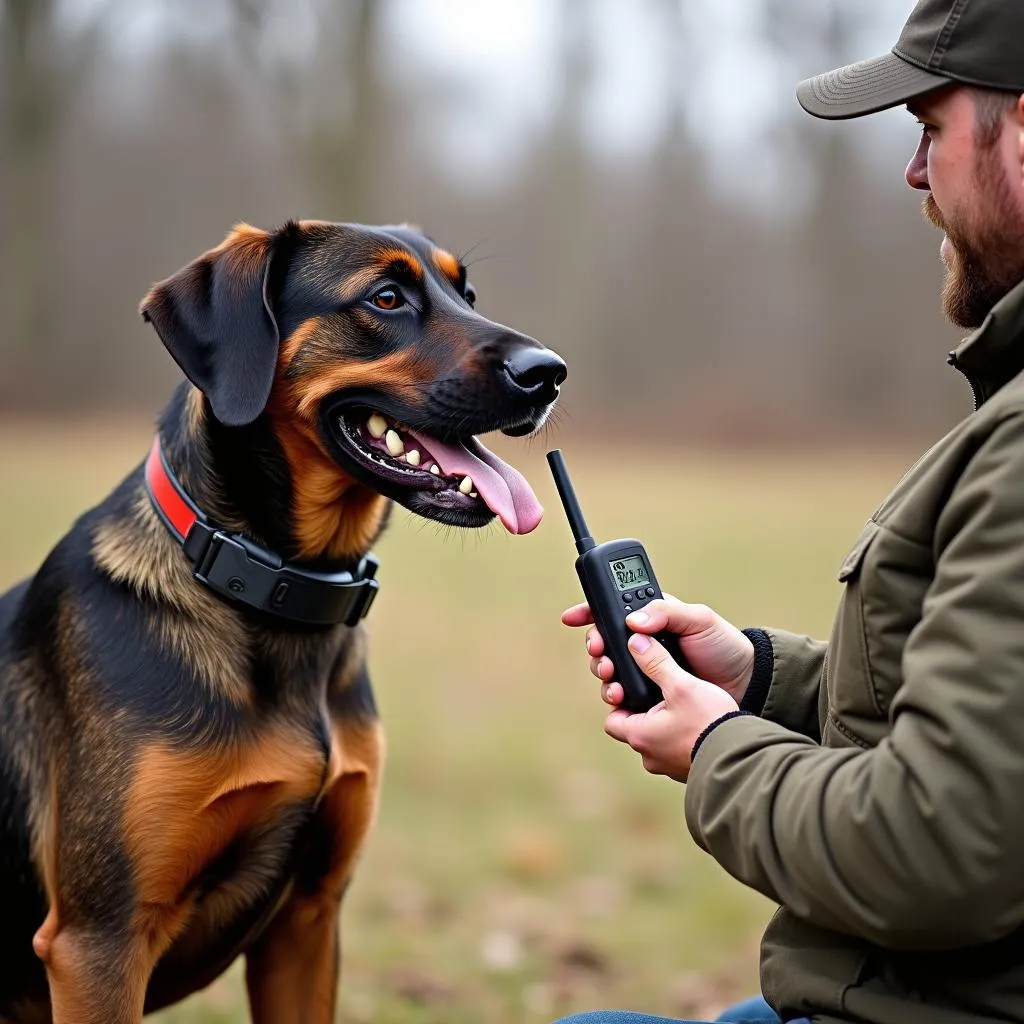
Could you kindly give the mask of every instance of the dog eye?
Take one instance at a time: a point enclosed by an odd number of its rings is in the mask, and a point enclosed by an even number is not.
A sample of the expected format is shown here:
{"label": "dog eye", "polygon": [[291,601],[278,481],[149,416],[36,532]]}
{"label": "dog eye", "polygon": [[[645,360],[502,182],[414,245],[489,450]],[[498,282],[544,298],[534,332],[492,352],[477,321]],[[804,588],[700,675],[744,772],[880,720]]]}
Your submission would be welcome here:
{"label": "dog eye", "polygon": [[471,284],[467,283],[464,290],[464,298],[471,307],[475,307],[477,299],[477,294],[474,287]]}
{"label": "dog eye", "polygon": [[389,287],[381,290],[372,296],[371,300],[376,307],[385,310],[394,310],[405,304],[405,300],[401,293],[393,288]]}

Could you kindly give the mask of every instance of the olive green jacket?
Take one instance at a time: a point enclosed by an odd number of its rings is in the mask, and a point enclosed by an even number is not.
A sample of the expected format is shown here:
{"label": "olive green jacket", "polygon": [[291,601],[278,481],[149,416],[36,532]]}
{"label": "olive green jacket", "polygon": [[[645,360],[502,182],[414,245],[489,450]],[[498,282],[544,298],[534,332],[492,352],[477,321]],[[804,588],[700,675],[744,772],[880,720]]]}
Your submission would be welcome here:
{"label": "olive green jacket", "polygon": [[920,459],[871,517],[838,570],[845,587],[828,644],[768,629],[745,705],[755,713],[724,720],[707,734],[696,752],[684,803],[692,835],[731,875],[781,904],[763,938],[761,972],[764,995],[784,1018],[809,1014],[815,1021],[940,1024],[1024,1020],[1024,372],[1024,283],[997,305],[983,326],[950,357],[974,388],[977,409]]}

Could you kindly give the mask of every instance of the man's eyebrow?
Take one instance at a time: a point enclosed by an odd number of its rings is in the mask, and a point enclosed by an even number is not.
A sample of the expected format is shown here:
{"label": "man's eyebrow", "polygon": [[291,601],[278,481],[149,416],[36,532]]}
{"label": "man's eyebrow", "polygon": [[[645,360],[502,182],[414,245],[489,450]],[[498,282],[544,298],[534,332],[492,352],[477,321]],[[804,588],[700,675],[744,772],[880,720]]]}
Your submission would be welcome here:
{"label": "man's eyebrow", "polygon": [[917,102],[913,100],[906,103],[906,110],[913,116],[920,118],[924,116],[928,109],[927,104]]}

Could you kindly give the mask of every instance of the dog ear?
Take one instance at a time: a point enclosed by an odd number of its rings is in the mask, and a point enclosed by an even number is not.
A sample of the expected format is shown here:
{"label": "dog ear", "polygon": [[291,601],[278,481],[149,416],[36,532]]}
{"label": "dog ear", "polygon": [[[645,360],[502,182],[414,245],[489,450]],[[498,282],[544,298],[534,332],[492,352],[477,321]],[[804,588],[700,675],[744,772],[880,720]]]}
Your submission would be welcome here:
{"label": "dog ear", "polygon": [[184,373],[208,397],[214,414],[224,425],[237,426],[252,423],[265,408],[271,391],[278,356],[279,334],[268,288],[273,250],[273,235],[241,223],[230,233],[222,244],[207,252],[169,278],[153,286],[139,308],[144,320],[153,324],[161,340]]}

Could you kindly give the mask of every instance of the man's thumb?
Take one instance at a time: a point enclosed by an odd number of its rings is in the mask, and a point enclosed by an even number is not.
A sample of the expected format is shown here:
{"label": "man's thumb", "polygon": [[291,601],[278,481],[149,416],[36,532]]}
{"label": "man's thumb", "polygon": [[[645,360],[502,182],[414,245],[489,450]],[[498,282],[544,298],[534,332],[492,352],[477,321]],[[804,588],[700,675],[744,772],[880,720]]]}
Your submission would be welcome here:
{"label": "man's thumb", "polygon": [[628,645],[635,660],[643,672],[657,684],[667,698],[671,690],[685,683],[685,674],[662,643],[644,634],[633,634],[628,641]]}

